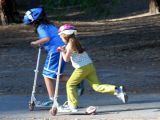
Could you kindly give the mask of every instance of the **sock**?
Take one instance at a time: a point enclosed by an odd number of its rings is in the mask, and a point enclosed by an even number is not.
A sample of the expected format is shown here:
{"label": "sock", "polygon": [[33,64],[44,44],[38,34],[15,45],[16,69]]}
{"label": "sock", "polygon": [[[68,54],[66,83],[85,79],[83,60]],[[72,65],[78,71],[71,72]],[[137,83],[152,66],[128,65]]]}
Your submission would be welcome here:
{"label": "sock", "polygon": [[50,96],[49,99],[53,101],[54,101],[54,97],[52,96]]}

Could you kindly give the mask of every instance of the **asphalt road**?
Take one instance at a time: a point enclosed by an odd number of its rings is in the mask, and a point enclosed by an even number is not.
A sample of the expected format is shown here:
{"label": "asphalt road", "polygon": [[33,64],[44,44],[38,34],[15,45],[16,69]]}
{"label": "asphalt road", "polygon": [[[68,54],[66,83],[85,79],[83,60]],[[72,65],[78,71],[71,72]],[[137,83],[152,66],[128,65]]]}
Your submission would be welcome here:
{"label": "asphalt road", "polygon": [[[93,95],[85,95],[79,98],[79,102],[80,106],[84,109],[84,111],[82,111],[76,115],[72,115],[63,113],[58,113],[57,116],[51,116],[48,111],[50,109],[43,109],[35,108],[34,111],[29,111],[28,106],[28,101],[30,100],[30,96],[25,96],[5,95],[1,95],[0,98],[0,119],[3,120],[86,120],[137,120],[160,120],[160,94],[129,94],[129,100],[127,104],[122,104],[116,97],[108,95],[100,94],[95,94]],[[93,105],[97,107],[97,114],[95,115],[86,115],[84,114],[85,110],[85,107],[91,106],[89,105]],[[60,105],[61,104],[66,100],[66,96],[59,96]],[[42,101],[46,99],[48,97],[44,96],[37,96],[37,99]]]}

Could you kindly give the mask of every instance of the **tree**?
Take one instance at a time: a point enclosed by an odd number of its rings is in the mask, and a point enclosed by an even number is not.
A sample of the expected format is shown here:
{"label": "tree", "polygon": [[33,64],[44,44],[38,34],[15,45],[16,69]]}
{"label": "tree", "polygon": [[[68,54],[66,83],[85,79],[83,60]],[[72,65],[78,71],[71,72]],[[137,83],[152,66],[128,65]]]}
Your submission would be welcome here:
{"label": "tree", "polygon": [[160,4],[160,0],[149,0],[149,11],[151,14],[155,14],[159,13]]}
{"label": "tree", "polygon": [[7,23],[5,14],[3,8],[5,7],[3,7],[5,4],[4,0],[0,0],[0,13],[1,21],[2,25],[6,25]]}
{"label": "tree", "polygon": [[5,25],[13,22],[17,22],[16,23],[21,21],[19,13],[17,10],[17,5],[15,0],[0,0],[0,12],[2,25]]}
{"label": "tree", "polygon": [[160,0],[156,0],[157,2],[157,4],[160,12]]}

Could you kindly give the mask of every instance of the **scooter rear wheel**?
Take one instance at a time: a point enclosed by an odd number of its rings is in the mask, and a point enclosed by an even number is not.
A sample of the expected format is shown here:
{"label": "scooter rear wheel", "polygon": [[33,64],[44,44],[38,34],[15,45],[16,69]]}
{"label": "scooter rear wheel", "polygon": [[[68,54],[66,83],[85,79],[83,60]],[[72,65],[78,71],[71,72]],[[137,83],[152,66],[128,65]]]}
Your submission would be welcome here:
{"label": "scooter rear wheel", "polygon": [[34,110],[35,104],[34,102],[30,103],[32,102],[29,102],[29,110],[32,111]]}

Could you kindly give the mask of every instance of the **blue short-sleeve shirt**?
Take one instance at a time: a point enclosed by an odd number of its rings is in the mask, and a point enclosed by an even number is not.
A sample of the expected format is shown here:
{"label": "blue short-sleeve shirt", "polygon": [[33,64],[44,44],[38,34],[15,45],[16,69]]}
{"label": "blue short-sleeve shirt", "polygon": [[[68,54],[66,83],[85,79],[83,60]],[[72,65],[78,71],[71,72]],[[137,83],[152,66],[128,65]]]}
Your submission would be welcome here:
{"label": "blue short-sleeve shirt", "polygon": [[[49,51],[48,52],[44,66],[43,73],[42,72],[43,76],[53,79],[56,79],[58,70],[59,60],[59,55],[60,55],[57,51],[57,47],[62,46],[64,45],[63,41],[61,39],[58,34],[58,28],[57,28],[54,26],[50,24],[49,25],[43,24],[42,24],[38,26],[37,31],[38,34],[40,39],[43,38],[48,37],[51,39],[48,42],[43,44],[42,46],[45,50]],[[65,64],[64,60],[62,60],[61,71],[62,74],[64,69]]]}
{"label": "blue short-sleeve shirt", "polygon": [[45,43],[41,46],[45,47],[43,48],[49,52],[50,51],[52,51],[52,53],[57,52],[57,50],[56,52],[57,47],[62,46],[64,45],[63,41],[61,39],[58,34],[58,28],[51,24],[45,25],[47,24],[42,24],[38,26],[37,31],[38,34],[40,39],[42,38],[49,37],[50,39],[50,41],[46,43]]}

